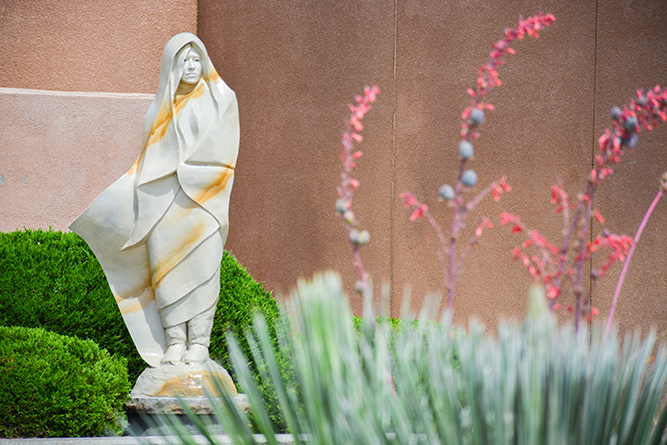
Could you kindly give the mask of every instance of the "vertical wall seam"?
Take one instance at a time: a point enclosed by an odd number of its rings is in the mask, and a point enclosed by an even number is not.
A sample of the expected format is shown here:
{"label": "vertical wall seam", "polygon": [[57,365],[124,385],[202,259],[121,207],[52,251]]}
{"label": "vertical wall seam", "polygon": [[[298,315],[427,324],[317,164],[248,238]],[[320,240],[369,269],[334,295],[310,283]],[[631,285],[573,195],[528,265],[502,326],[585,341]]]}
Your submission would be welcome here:
{"label": "vertical wall seam", "polygon": [[201,7],[201,2],[200,0],[196,0],[195,3],[195,26],[196,34],[199,38],[201,32],[200,25]]}
{"label": "vertical wall seam", "polygon": [[[596,114],[597,72],[598,50],[598,17],[599,13],[598,8],[599,4],[599,0],[596,0],[595,5],[594,51],[593,87],[592,128],[591,132],[592,142],[591,149],[590,168],[593,169],[594,167],[596,148],[596,139],[595,126]],[[589,275],[589,301],[590,309],[593,305],[593,280],[592,275]],[[589,222],[590,231],[589,232],[589,240],[593,242],[593,217],[591,214],[591,219]],[[589,261],[589,267],[592,272],[593,269],[593,261],[591,257]]]}
{"label": "vertical wall seam", "polygon": [[389,305],[391,313],[394,306],[394,296],[395,292],[394,285],[394,256],[395,208],[395,189],[396,173],[395,169],[396,157],[396,125],[397,103],[397,33],[398,11],[398,0],[394,0],[394,31],[393,54],[393,100],[392,123],[392,146],[391,169],[391,191],[390,214],[390,243],[389,248],[390,270],[390,290]]}

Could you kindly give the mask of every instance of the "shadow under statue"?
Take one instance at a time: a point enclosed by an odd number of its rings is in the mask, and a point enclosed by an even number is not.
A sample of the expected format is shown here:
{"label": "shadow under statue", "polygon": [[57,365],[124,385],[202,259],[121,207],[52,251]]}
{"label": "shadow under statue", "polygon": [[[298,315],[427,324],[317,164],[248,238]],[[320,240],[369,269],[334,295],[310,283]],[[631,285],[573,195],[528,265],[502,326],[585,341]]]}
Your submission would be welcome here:
{"label": "shadow under statue", "polygon": [[196,411],[202,412],[205,391],[216,393],[215,379],[226,387],[228,394],[240,397],[227,371],[209,358],[208,349],[215,310],[220,288],[220,265],[229,225],[228,209],[239,145],[238,105],[235,94],[218,75],[201,40],[191,33],[181,33],[170,39],[163,51],[158,91],[146,114],[142,134],[142,152],[129,170],[95,199],[70,227],[88,243],[101,264],[124,320],[140,355],[150,366],[142,373],[132,391],[130,405],[147,412],[176,412],[181,408],[176,397],[197,398],[192,403]]}

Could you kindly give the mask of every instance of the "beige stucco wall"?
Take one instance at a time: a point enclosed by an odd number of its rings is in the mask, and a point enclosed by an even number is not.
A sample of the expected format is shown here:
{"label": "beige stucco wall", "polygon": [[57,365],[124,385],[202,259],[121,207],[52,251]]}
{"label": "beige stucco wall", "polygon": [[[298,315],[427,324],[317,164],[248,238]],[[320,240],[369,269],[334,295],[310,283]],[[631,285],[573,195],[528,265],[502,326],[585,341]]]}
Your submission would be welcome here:
{"label": "beige stucco wall", "polygon": [[70,2],[66,0],[10,1],[0,2],[0,31],[5,42],[0,49],[0,204],[0,230],[7,231],[22,228],[49,228],[64,230],[79,212],[131,165],[140,150],[140,132],[144,114],[157,87],[161,53],[165,43],[174,34],[185,31],[196,32],[197,0],[135,0]]}
{"label": "beige stucco wall", "polygon": [[[408,0],[397,2],[261,2],[255,3],[218,1],[97,3],[85,2],[67,15],[55,0],[40,3],[16,1],[0,5],[0,31],[23,47],[30,64],[17,59],[9,48],[1,49],[0,87],[72,91],[68,94],[0,89],[0,231],[26,227],[65,228],[79,211],[129,167],[138,153],[141,120],[156,86],[160,52],[167,39],[176,32],[197,30],[223,79],[237,92],[243,133],[230,213],[231,227],[227,246],[255,277],[271,289],[287,291],[299,277],[324,269],[339,270],[351,291],[357,277],[342,225],[332,209],[341,172],[338,157],[347,104],[367,84],[377,83],[383,91],[365,121],[363,156],[354,174],[362,184],[355,197],[356,214],[374,238],[362,255],[378,289],[386,281],[393,287],[392,310],[397,315],[404,290],[411,288],[416,308],[427,293],[443,291],[433,234],[426,222],[410,223],[397,195],[407,188],[427,202],[446,227],[447,208],[435,200],[438,185],[453,180],[460,113],[466,104],[465,89],[475,81],[477,69],[487,59],[491,44],[518,16],[535,14],[533,2],[457,2]],[[591,2],[548,1],[541,6],[559,20],[538,39],[521,42],[500,75],[505,83],[488,98],[498,109],[487,117],[472,165],[484,185],[505,173],[514,190],[499,202],[481,205],[478,214],[496,218],[503,209],[521,214],[526,222],[558,240],[560,227],[549,203],[549,186],[562,177],[572,195],[583,188],[598,137],[606,125],[609,107],[627,102],[637,87],[666,83],[667,3],[648,0]],[[459,323],[474,315],[492,326],[499,318],[522,316],[529,277],[521,265],[511,262],[509,251],[522,240],[499,228],[488,232],[466,262],[454,306]],[[641,134],[639,147],[600,191],[598,205],[612,230],[633,234],[656,189],[658,176],[666,169],[664,143],[667,131],[663,126],[654,132]],[[667,330],[667,236],[667,213],[663,202],[650,223],[632,265],[618,311],[624,327],[657,325],[661,331]],[[594,303],[606,313],[619,267],[594,292]],[[79,91],[149,93],[145,95],[85,95]]]}
{"label": "beige stucco wall", "polygon": [[26,1],[22,0],[5,0],[0,3],[0,30],[4,43],[0,48],[0,87],[89,92],[93,91],[135,93],[154,93],[158,83],[159,61],[164,44],[174,34],[185,31],[196,32],[197,20],[197,0],[116,0],[112,1],[92,0],[81,1],[55,0]]}
{"label": "beige stucco wall", "polygon": [[[457,2],[408,0],[396,2],[292,2],[289,7],[270,1],[259,5],[201,0],[198,29],[215,63],[238,94],[241,110],[242,146],[231,212],[240,223],[231,228],[229,244],[253,274],[272,288],[287,290],[297,278],[328,267],[342,272],[349,290],[358,278],[340,219],[332,211],[341,168],[338,159],[345,106],[366,84],[377,83],[383,90],[377,103],[365,120],[363,156],[354,174],[362,184],[355,196],[356,214],[374,238],[362,255],[376,285],[376,295],[383,281],[392,284],[392,313],[399,313],[403,292],[410,287],[416,308],[428,292],[443,292],[436,249],[437,240],[426,222],[410,223],[398,195],[407,188],[427,202],[446,228],[449,219],[446,207],[436,201],[437,186],[453,180],[461,110],[466,106],[465,89],[474,83],[478,67],[487,60],[491,45],[521,15],[535,14],[534,2]],[[502,210],[520,213],[526,222],[558,241],[562,227],[549,202],[550,186],[562,177],[572,196],[584,188],[599,134],[607,124],[610,106],[626,103],[638,88],[667,82],[665,55],[667,48],[667,3],[648,1],[575,2],[547,1],[540,6],[557,16],[557,23],[538,38],[517,43],[517,53],[500,69],[504,85],[488,97],[498,110],[488,115],[472,166],[484,185],[506,173],[514,190],[498,203],[489,202],[479,207],[479,214],[493,217],[495,224]],[[499,227],[487,233],[465,264],[455,303],[456,320],[462,322],[474,315],[492,326],[498,318],[522,316],[530,277],[522,265],[511,261],[510,250],[522,240]],[[599,206],[612,229],[633,234],[656,189],[660,170],[667,170],[664,154],[665,127],[642,136],[640,146],[624,167],[601,188]],[[657,325],[663,332],[667,327],[667,284],[663,209],[644,233],[648,243],[638,249],[621,301],[623,327]],[[606,311],[620,266],[595,291],[593,304]]]}
{"label": "beige stucco wall", "polygon": [[126,171],[138,156],[143,118],[153,96],[146,94],[59,92],[35,90],[0,88],[0,114],[3,118],[0,127],[0,230],[8,231],[26,228],[51,228],[64,231],[81,211],[102,191]]}

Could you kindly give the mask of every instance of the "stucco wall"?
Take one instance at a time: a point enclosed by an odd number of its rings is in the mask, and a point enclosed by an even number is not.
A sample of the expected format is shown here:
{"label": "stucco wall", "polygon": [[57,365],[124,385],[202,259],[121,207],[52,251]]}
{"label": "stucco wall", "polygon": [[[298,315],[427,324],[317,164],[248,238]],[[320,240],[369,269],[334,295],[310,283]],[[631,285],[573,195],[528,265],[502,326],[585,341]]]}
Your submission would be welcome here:
{"label": "stucco wall", "polygon": [[[280,2],[263,2],[257,5],[201,0],[198,31],[227,82],[237,91],[241,109],[242,143],[232,209],[236,224],[231,228],[229,244],[254,275],[270,287],[287,290],[297,278],[328,267],[341,271],[350,290],[357,278],[341,222],[332,211],[340,172],[338,157],[346,103],[367,84],[378,83],[383,93],[365,121],[363,152],[354,176],[362,183],[355,197],[356,214],[374,238],[362,255],[379,291],[381,282],[389,282],[393,289],[392,310],[397,315],[404,291],[411,288],[413,301],[418,304],[428,292],[443,292],[434,235],[425,220],[411,224],[397,194],[408,189],[428,203],[443,226],[448,227],[447,207],[435,201],[437,186],[454,180],[460,114],[467,102],[465,89],[474,83],[478,67],[486,61],[492,44],[519,16],[537,13],[532,2],[455,2],[410,0],[397,2],[291,2],[288,8]],[[488,115],[472,164],[484,185],[504,174],[514,189],[499,202],[481,205],[478,214],[492,216],[497,224],[501,210],[520,213],[526,222],[558,241],[561,224],[549,202],[550,186],[561,177],[572,195],[584,189],[598,137],[608,122],[609,107],[625,103],[634,95],[634,89],[667,82],[664,58],[667,42],[665,2],[577,2],[548,1],[540,6],[558,17],[557,23],[538,38],[517,43],[517,52],[500,71],[504,84],[488,98],[498,109]],[[492,325],[500,317],[518,317],[523,314],[530,277],[522,265],[511,261],[510,250],[523,240],[498,227],[487,234],[466,261],[454,304],[458,322],[475,316]],[[633,234],[657,189],[659,174],[667,168],[664,158],[665,127],[650,134],[642,133],[639,148],[601,189],[598,204],[611,229]],[[661,235],[667,213],[663,210],[646,230],[646,244],[638,249],[621,301],[622,325],[667,328],[667,311],[662,304],[667,293],[666,237]],[[620,265],[595,292],[593,304],[606,311]]]}
{"label": "stucco wall", "polygon": [[0,31],[5,42],[0,51],[0,206],[0,230],[7,231],[24,228],[49,228],[66,230],[71,221],[102,191],[129,167],[140,151],[140,132],[144,114],[157,87],[161,53],[167,40],[174,34],[185,31],[196,32],[197,0],[154,1],[150,0],[91,1],[73,2],[62,0],[24,1],[10,0],[0,3]]}
{"label": "stucco wall", "polygon": [[64,231],[81,211],[104,189],[129,169],[139,153],[143,117],[153,97],[147,94],[87,93],[0,88],[0,114],[3,118],[0,127],[0,230],[8,231],[26,228],[51,228]]}
{"label": "stucco wall", "polygon": [[0,30],[4,43],[0,48],[0,87],[91,92],[154,93],[157,87],[161,52],[167,40],[176,33],[187,31],[196,33],[197,15],[197,0],[116,0],[112,1],[90,0],[83,1],[53,0],[26,1],[21,0],[0,1]]}
{"label": "stucco wall", "polygon": [[[410,287],[416,307],[428,292],[442,292],[435,237],[426,222],[410,223],[398,195],[406,188],[424,200],[447,228],[447,207],[435,200],[439,184],[453,181],[460,114],[467,102],[465,89],[474,83],[478,67],[486,61],[491,43],[500,38],[503,28],[536,11],[533,2],[436,1],[364,2],[349,1],[229,2],[214,0],[167,2],[84,2],[72,5],[52,0],[41,2],[14,1],[0,5],[0,30],[13,44],[1,49],[0,87],[72,91],[70,94],[0,89],[0,231],[24,227],[65,228],[90,201],[129,167],[138,153],[140,122],[157,85],[160,53],[166,40],[176,32],[197,30],[223,79],[236,91],[239,100],[242,136],[230,214],[231,227],[227,246],[267,288],[288,291],[299,277],[324,269],[339,270],[351,291],[357,277],[340,219],[332,211],[340,176],[340,139],[348,103],[365,85],[377,83],[383,91],[365,121],[363,152],[354,175],[362,184],[355,196],[356,214],[374,238],[361,254],[379,292],[383,281],[393,287],[392,312],[397,315],[404,291]],[[556,15],[557,22],[536,40],[521,41],[500,72],[504,85],[488,97],[498,110],[488,114],[471,166],[478,172],[481,186],[505,174],[514,190],[499,202],[480,205],[478,215],[496,217],[504,210],[520,213],[527,223],[557,240],[561,228],[549,202],[550,186],[561,177],[572,195],[583,189],[599,135],[608,123],[608,109],[627,102],[636,88],[666,83],[667,3],[648,0],[589,2],[546,1],[540,7]],[[510,250],[522,240],[500,227],[488,232],[465,264],[455,303],[457,322],[475,316],[492,325],[500,317],[521,317],[530,278],[521,265],[510,261]],[[640,134],[640,145],[600,191],[598,205],[610,229],[632,235],[657,189],[658,177],[667,167],[664,160],[666,128]],[[618,313],[624,327],[656,325],[666,331],[667,249],[667,212],[661,202],[635,255]],[[606,312],[619,267],[594,292],[594,304]],[[150,94],[87,95],[82,90]]]}

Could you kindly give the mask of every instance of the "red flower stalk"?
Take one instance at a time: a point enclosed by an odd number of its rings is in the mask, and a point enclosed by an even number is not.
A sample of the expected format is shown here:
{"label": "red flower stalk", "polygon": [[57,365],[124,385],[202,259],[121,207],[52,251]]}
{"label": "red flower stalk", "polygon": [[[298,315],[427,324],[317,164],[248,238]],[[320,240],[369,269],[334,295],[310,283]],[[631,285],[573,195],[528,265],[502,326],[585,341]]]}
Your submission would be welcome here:
{"label": "red flower stalk", "polygon": [[[542,281],[547,288],[547,293],[552,299],[551,306],[553,310],[563,306],[555,300],[563,296],[563,277],[570,285],[575,298],[575,325],[577,329],[581,317],[587,313],[593,314],[594,308],[587,309],[582,302],[584,266],[601,250],[609,251],[606,262],[600,267],[591,271],[591,276],[593,284],[608,271],[611,266],[618,261],[623,262],[634,250],[634,241],[626,235],[615,235],[606,230],[589,242],[589,228],[594,216],[600,224],[604,223],[604,219],[598,210],[593,207],[595,193],[600,183],[613,173],[612,165],[619,162],[624,155],[635,148],[638,142],[637,135],[642,129],[652,130],[658,123],[667,120],[667,89],[657,86],[647,91],[637,90],[637,97],[622,109],[614,106],[611,111],[612,128],[606,129],[598,141],[600,152],[597,156],[584,193],[580,194],[576,202],[571,203],[560,181],[552,187],[551,202],[556,205],[555,213],[563,213],[564,229],[565,234],[561,248],[554,252],[547,252],[542,257],[543,263],[534,262],[529,254],[521,252],[531,244],[514,251],[515,259],[521,258],[531,274]],[[515,233],[527,232],[516,215],[505,215],[503,224],[511,224]],[[570,210],[574,214],[570,220]],[[625,277],[623,272],[620,281]],[[614,301],[618,297],[615,293]]]}
{"label": "red flower stalk", "polygon": [[360,133],[363,129],[362,120],[371,107],[380,91],[377,86],[364,88],[364,96],[355,96],[355,104],[349,104],[350,116],[346,123],[342,138],[343,150],[339,158],[343,164],[343,171],[341,175],[341,185],[337,187],[338,197],[336,204],[336,211],[343,216],[345,228],[348,236],[348,240],[352,245],[355,262],[361,278],[356,287],[357,291],[364,294],[368,291],[367,286],[367,275],[364,269],[359,250],[363,246],[370,242],[370,233],[366,230],[359,231],[356,227],[358,223],[352,209],[354,192],[359,185],[359,181],[349,176],[358,159],[364,154],[360,151],[354,151],[355,144],[360,143],[363,139]]}
{"label": "red flower stalk", "polygon": [[[512,233],[525,233],[528,238],[523,243],[512,250],[513,260],[520,260],[534,278],[545,286],[548,298],[552,301],[551,307],[555,310],[563,306],[555,300],[563,294],[562,288],[556,284],[564,274],[570,281],[577,275],[574,266],[563,271],[559,271],[559,266],[562,259],[561,250],[553,244],[543,235],[539,231],[530,229],[524,226],[519,216],[505,212],[501,216],[501,224],[512,226]],[[591,272],[592,278],[596,281],[605,274],[616,261],[623,261],[633,243],[632,239],[624,235],[616,235],[606,230],[592,241],[587,243],[582,259],[577,256],[574,260],[587,262],[591,260],[599,253],[604,250],[609,251],[606,262],[599,268]],[[596,308],[590,308],[596,313]]]}
{"label": "red flower stalk", "polygon": [[619,277],[613,297],[605,331],[604,337],[605,341],[610,332],[616,307],[620,293],[626,274],[637,244],[649,219],[657,204],[667,189],[667,171],[662,176],[659,190],[644,216],[636,233]]}
{"label": "red flower stalk", "polygon": [[[466,162],[473,157],[474,151],[472,142],[479,137],[478,128],[485,122],[485,110],[494,110],[495,106],[484,101],[485,96],[494,88],[502,85],[498,73],[498,67],[504,64],[504,55],[516,53],[511,46],[515,41],[523,39],[527,35],[538,38],[538,31],[553,23],[555,19],[554,15],[541,13],[527,19],[519,18],[519,23],[513,28],[506,29],[502,39],[494,43],[489,62],[480,67],[475,87],[466,90],[471,97],[470,105],[462,112],[461,139],[458,149],[460,160],[455,186],[447,185],[440,186],[439,193],[442,200],[448,201],[452,209],[452,219],[449,239],[445,237],[440,225],[431,216],[426,205],[421,203],[408,191],[400,195],[404,199],[406,208],[412,208],[411,221],[424,217],[429,221],[441,243],[441,249],[438,253],[443,265],[443,277],[448,293],[448,308],[451,312],[453,308],[454,285],[461,272],[463,261],[473,246],[477,244],[484,230],[493,226],[487,218],[478,219],[474,235],[457,260],[456,255],[456,245],[461,231],[465,226],[468,215],[487,194],[491,193],[495,201],[499,200],[502,193],[511,190],[504,177],[493,183],[468,202],[464,201],[463,193],[468,192],[477,184],[477,174],[472,170],[465,170]],[[446,257],[449,264],[444,265]]]}
{"label": "red flower stalk", "polygon": [[463,121],[462,125],[461,138],[467,140],[479,138],[479,134],[475,132],[469,134],[472,129],[477,126],[475,120],[470,117],[475,114],[474,110],[492,110],[496,108],[491,104],[483,102],[483,98],[494,88],[502,85],[498,75],[498,67],[505,63],[503,57],[508,54],[512,55],[517,52],[510,45],[517,40],[521,40],[527,35],[538,38],[538,31],[551,24],[557,19],[551,14],[544,14],[540,12],[535,16],[525,19],[519,17],[519,23],[513,28],[506,28],[504,38],[493,44],[493,49],[490,53],[490,60],[484,65],[479,68],[479,75],[474,89],[469,88],[467,92],[472,98],[470,106],[465,109],[462,114]]}

